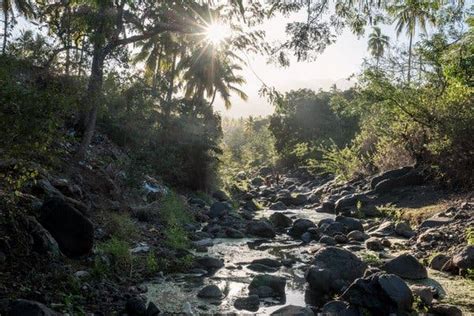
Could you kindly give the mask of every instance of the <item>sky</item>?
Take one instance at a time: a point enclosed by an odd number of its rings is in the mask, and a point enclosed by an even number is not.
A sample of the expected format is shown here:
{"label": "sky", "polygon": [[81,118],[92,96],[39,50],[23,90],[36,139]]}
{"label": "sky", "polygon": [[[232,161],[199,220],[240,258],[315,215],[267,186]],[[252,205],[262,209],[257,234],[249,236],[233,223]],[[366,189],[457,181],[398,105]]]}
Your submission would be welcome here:
{"label": "sky", "polygon": [[[271,64],[267,64],[267,58],[262,56],[249,56],[249,65],[245,67],[242,73],[247,82],[241,89],[248,94],[248,101],[244,101],[235,96],[231,98],[233,106],[229,110],[225,109],[223,101],[216,98],[214,108],[225,117],[265,116],[272,113],[274,109],[264,98],[260,97],[258,92],[262,85],[261,79],[266,85],[274,87],[281,92],[302,88],[310,88],[314,90],[328,89],[335,83],[339,89],[347,89],[353,82],[345,80],[352,75],[358,73],[364,58],[369,56],[367,49],[367,40],[369,29],[364,37],[359,38],[347,30],[340,35],[335,43],[328,47],[314,62],[296,62],[294,59],[289,67],[284,68]],[[267,21],[263,26],[270,40],[285,38],[285,24],[296,16],[285,19],[280,16]],[[382,32],[390,37],[393,42],[404,41],[403,33],[398,40],[392,26],[381,26]]]}

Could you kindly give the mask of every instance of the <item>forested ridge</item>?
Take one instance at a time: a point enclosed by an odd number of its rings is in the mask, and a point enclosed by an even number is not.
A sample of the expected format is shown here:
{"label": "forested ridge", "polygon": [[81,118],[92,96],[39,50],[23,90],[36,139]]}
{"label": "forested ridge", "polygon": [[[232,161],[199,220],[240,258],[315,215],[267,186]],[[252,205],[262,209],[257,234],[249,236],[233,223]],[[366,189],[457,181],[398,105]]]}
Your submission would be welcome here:
{"label": "forested ridge", "polygon": [[[1,0],[0,109],[0,315],[128,315],[249,313],[263,315],[469,315],[474,312],[474,89],[474,22],[471,4],[463,1],[292,1],[20,0]],[[314,61],[347,30],[367,41],[367,55],[348,89],[311,90],[306,87],[282,92],[261,80],[260,96],[273,106],[273,113],[264,117],[229,118],[214,109],[218,103],[229,109],[237,98],[247,100],[245,68],[253,69],[251,56],[265,56],[274,67],[291,67],[292,63]],[[280,21],[286,25],[285,36],[275,42],[263,31],[266,21]],[[399,40],[384,34],[390,28]]]}

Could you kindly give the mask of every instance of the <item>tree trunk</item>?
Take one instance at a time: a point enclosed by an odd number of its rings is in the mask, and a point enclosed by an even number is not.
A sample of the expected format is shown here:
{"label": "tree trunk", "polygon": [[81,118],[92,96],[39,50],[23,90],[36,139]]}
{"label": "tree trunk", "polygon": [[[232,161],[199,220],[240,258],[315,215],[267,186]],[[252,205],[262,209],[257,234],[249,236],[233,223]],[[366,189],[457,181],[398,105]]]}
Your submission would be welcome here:
{"label": "tree trunk", "polygon": [[172,67],[170,75],[170,83],[167,96],[167,101],[170,102],[172,98],[174,87],[174,83],[176,67],[177,52],[174,52],[173,54]]}
{"label": "tree trunk", "polygon": [[218,90],[214,88],[213,94],[210,104],[211,107],[213,105],[216,97],[217,91]]}
{"label": "tree trunk", "polygon": [[[70,19],[71,13],[69,5],[67,5],[66,11],[67,19],[66,38],[66,45],[69,47],[71,46],[71,34]],[[65,72],[68,77],[70,73],[70,48],[68,48],[66,51],[65,71]]]}
{"label": "tree trunk", "polygon": [[407,78],[408,84],[410,84],[411,78],[411,68],[412,52],[412,48],[413,32],[410,32],[409,41],[409,48],[408,65],[408,71]]}
{"label": "tree trunk", "polygon": [[156,97],[158,93],[157,94],[157,89],[158,75],[160,74],[162,57],[163,47],[161,44],[160,46],[158,58],[154,71],[152,83],[152,95]]}
{"label": "tree trunk", "polygon": [[76,159],[80,160],[84,159],[87,150],[91,142],[95,130],[97,115],[103,83],[103,68],[105,56],[102,49],[97,48],[93,56],[91,72],[88,84],[87,92],[84,99],[83,104],[90,104],[88,112],[84,121],[84,132],[80,146],[76,155]]}
{"label": "tree trunk", "polygon": [[3,56],[4,55],[6,54],[6,50],[8,34],[8,25],[9,13],[7,9],[5,12],[4,10],[4,28],[2,52]]}

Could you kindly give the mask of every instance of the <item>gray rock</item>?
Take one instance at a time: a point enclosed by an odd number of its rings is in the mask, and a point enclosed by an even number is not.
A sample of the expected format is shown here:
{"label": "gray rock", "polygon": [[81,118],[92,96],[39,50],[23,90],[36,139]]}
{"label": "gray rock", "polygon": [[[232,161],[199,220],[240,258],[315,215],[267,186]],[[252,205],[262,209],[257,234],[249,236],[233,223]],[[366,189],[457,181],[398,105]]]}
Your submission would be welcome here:
{"label": "gray rock", "polygon": [[370,237],[366,234],[360,231],[354,230],[356,231],[352,231],[346,236],[350,239],[349,240],[357,241],[361,242],[369,238]]}
{"label": "gray rock", "polygon": [[440,213],[422,222],[419,228],[435,228],[450,224],[454,221],[454,218],[446,216],[445,217],[443,213]]}
{"label": "gray rock", "polygon": [[228,201],[229,199],[228,195],[222,190],[216,190],[212,195],[212,197],[219,201],[223,202],[224,201]]}
{"label": "gray rock", "polygon": [[332,222],[334,223],[325,224],[321,225],[320,228],[321,232],[327,235],[332,236],[336,235],[337,234],[346,234],[347,232],[346,226],[343,224],[339,222]]}
{"label": "gray rock", "polygon": [[335,246],[337,244],[336,240],[332,237],[326,235],[322,235],[318,242],[325,245],[330,246]]}
{"label": "gray rock", "polygon": [[306,232],[302,234],[300,238],[304,243],[309,243],[313,240],[313,236],[310,232]]}
{"label": "gray rock", "polygon": [[247,268],[253,271],[260,272],[270,273],[278,271],[278,268],[268,266],[263,264],[257,263],[252,263],[248,265]]}
{"label": "gray rock", "polygon": [[369,233],[371,235],[379,237],[392,236],[395,232],[395,228],[393,222],[389,221],[385,221],[375,230]]}
{"label": "gray rock", "polygon": [[469,245],[465,247],[459,253],[453,256],[453,263],[455,267],[465,270],[474,268],[474,245]]}
{"label": "gray rock", "polygon": [[260,298],[271,297],[277,297],[284,298],[285,296],[286,279],[278,276],[263,274],[264,275],[259,275],[255,277],[251,282],[249,286],[249,295],[257,294]]}
{"label": "gray rock", "polygon": [[27,216],[23,218],[23,220],[26,228],[29,233],[33,239],[33,249],[37,252],[41,254],[48,253],[54,256],[58,256],[61,254],[60,249],[58,244],[51,234],[32,216]]}
{"label": "gray rock", "polygon": [[415,233],[409,224],[405,222],[398,222],[395,226],[394,230],[397,235],[407,238],[410,238],[414,236],[415,234]]}
{"label": "gray rock", "polygon": [[258,187],[263,185],[265,182],[263,178],[261,177],[256,177],[251,180],[251,184]]}
{"label": "gray rock", "polygon": [[259,209],[257,205],[253,200],[248,200],[250,201],[245,201],[245,203],[243,205],[243,209],[253,212],[257,211]]}
{"label": "gray rock", "polygon": [[275,228],[279,229],[283,229],[291,226],[293,221],[287,216],[281,213],[273,213],[269,218],[270,222],[272,223]]}
{"label": "gray rock", "polygon": [[331,201],[323,201],[320,206],[314,210],[319,213],[327,213],[334,214],[335,212],[335,203]]}
{"label": "gray rock", "polygon": [[271,315],[286,316],[314,316],[314,315],[313,311],[309,308],[300,306],[291,305],[287,305],[287,306],[281,308],[273,312]]}
{"label": "gray rock", "polygon": [[279,261],[274,259],[268,258],[263,258],[261,259],[256,259],[252,261],[252,263],[257,264],[262,264],[270,267],[277,268],[281,267],[282,265]]}
{"label": "gray rock", "polygon": [[237,239],[243,238],[245,237],[243,233],[240,231],[236,229],[229,227],[225,229],[225,233],[228,238],[232,238]]}
{"label": "gray rock", "polygon": [[436,254],[431,260],[429,264],[429,267],[435,270],[439,271],[443,271],[443,268],[450,260],[452,258],[444,254]]}
{"label": "gray rock", "polygon": [[337,244],[345,244],[349,242],[349,240],[347,236],[342,234],[338,234],[334,236],[334,240],[335,240]]}
{"label": "gray rock", "polygon": [[197,266],[197,268],[201,268],[209,272],[214,272],[223,267],[224,267],[224,262],[220,259],[215,258],[207,256],[202,256],[204,257],[196,257],[195,259],[195,263]]}
{"label": "gray rock", "polygon": [[230,205],[228,203],[224,202],[216,202],[211,205],[209,215],[212,218],[218,218],[228,214],[228,213],[231,209]]}
{"label": "gray rock", "polygon": [[52,198],[44,203],[41,209],[40,222],[51,234],[57,242],[62,253],[70,257],[77,257],[89,254],[92,249],[94,241],[94,231],[93,224],[77,210],[60,198]]}
{"label": "gray rock", "polygon": [[249,311],[254,312],[258,311],[260,304],[258,295],[250,295],[250,296],[243,298],[237,298],[234,303],[234,307],[239,310],[245,310]]}
{"label": "gray rock", "polygon": [[370,184],[372,189],[375,189],[376,185],[384,180],[397,178],[404,175],[413,170],[413,166],[407,166],[401,168],[387,171],[383,173],[377,175],[373,177]]}
{"label": "gray rock", "polygon": [[55,312],[44,305],[38,302],[29,300],[19,299],[13,302],[10,307],[10,311],[9,315],[12,316],[59,316],[60,314]]}
{"label": "gray rock", "polygon": [[311,266],[306,273],[305,277],[311,288],[312,289],[317,292],[331,294],[338,293],[356,279],[362,277],[367,266],[362,260],[348,250],[327,246],[329,247],[324,247],[317,251]]}
{"label": "gray rock", "polygon": [[287,205],[281,201],[278,201],[270,205],[269,209],[271,210],[275,210],[279,211],[288,209],[287,208]]}
{"label": "gray rock", "polygon": [[346,302],[338,300],[334,300],[334,301],[327,302],[322,308],[321,313],[322,315],[327,316],[358,316],[360,315],[356,308],[352,307]]}
{"label": "gray rock", "polygon": [[423,279],[427,278],[427,270],[416,258],[409,254],[403,254],[390,260],[383,265],[382,269],[388,273],[394,274],[405,279],[409,279],[414,280]]}
{"label": "gray rock", "polygon": [[145,300],[139,297],[133,297],[129,299],[128,299],[125,306],[125,310],[127,314],[127,315],[134,316],[146,316],[146,310],[147,312],[146,304]]}
{"label": "gray rock", "polygon": [[146,312],[146,316],[158,316],[161,312],[157,306],[152,302],[149,302],[148,305]]}
{"label": "gray rock", "polygon": [[247,224],[247,228],[246,230],[248,234],[259,237],[267,238],[271,238],[275,237],[276,234],[274,229],[270,222],[263,220],[257,220],[259,221],[254,221],[250,222]]}
{"label": "gray rock", "polygon": [[307,219],[297,219],[293,224],[293,225],[288,232],[289,235],[295,238],[300,238],[302,234],[306,232],[310,228],[316,227],[316,225],[311,221]]}
{"label": "gray rock", "polygon": [[359,231],[364,232],[364,229],[362,224],[361,221],[355,218],[342,216],[337,216],[336,218],[336,222],[340,222],[341,223],[346,227],[347,231],[348,232],[355,231]]}
{"label": "gray rock", "polygon": [[365,193],[356,193],[352,194],[346,195],[338,199],[335,203],[335,211],[337,212],[341,212],[345,210],[356,208],[359,203],[365,204],[370,201],[370,200]]}
{"label": "gray rock", "polygon": [[351,304],[365,309],[373,315],[387,315],[393,313],[397,314],[411,311],[413,301],[413,297],[409,288],[403,280],[396,275],[390,274],[377,273],[365,278],[361,278],[352,283],[349,287],[340,297]]}
{"label": "gray rock", "polygon": [[219,287],[215,285],[211,284],[213,285],[208,285],[203,288],[199,291],[197,295],[199,298],[218,299],[222,298],[223,295]]}
{"label": "gray rock", "polygon": [[432,287],[423,285],[419,285],[415,284],[410,286],[410,289],[414,295],[418,296],[421,300],[423,304],[427,305],[431,305],[432,302],[434,298],[434,295],[436,292]]}
{"label": "gray rock", "polygon": [[380,239],[375,237],[371,237],[365,241],[365,245],[368,250],[377,251],[382,251],[384,248]]}
{"label": "gray rock", "polygon": [[406,186],[410,186],[419,185],[423,184],[424,180],[423,176],[415,170],[413,170],[399,177],[393,178],[389,178],[381,181],[374,187],[374,192],[379,193],[387,193],[395,189]]}
{"label": "gray rock", "polygon": [[429,307],[428,312],[430,315],[443,316],[462,316],[463,314],[461,310],[457,307],[453,305],[445,304],[436,304]]}

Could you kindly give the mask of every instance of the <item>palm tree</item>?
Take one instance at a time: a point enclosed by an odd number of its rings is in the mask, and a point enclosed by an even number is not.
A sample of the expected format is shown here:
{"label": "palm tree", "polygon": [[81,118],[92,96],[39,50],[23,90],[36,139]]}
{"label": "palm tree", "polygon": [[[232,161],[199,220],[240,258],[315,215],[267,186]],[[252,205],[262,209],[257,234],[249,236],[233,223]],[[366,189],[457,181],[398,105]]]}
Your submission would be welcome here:
{"label": "palm tree", "polygon": [[1,8],[3,15],[4,19],[3,42],[2,50],[2,54],[5,55],[8,38],[8,31],[10,16],[11,14],[13,21],[15,18],[14,14],[16,10],[21,14],[27,18],[34,17],[35,11],[33,3],[29,0],[2,0],[1,4]]}
{"label": "palm tree", "polygon": [[388,8],[388,12],[393,16],[396,22],[396,27],[397,37],[404,29],[409,37],[408,60],[408,71],[407,80],[409,85],[411,78],[411,71],[412,49],[413,38],[415,34],[417,26],[421,28],[423,32],[426,32],[426,23],[435,24],[435,18],[433,14],[433,9],[435,9],[437,4],[436,1],[412,0],[406,0],[402,1],[398,1],[397,4],[393,5]]}
{"label": "palm tree", "polygon": [[368,44],[368,48],[372,56],[376,58],[376,65],[378,70],[379,65],[379,61],[382,56],[384,55],[385,47],[389,47],[389,37],[381,33],[381,29],[378,27],[374,27],[372,32],[369,36]]}
{"label": "palm tree", "polygon": [[235,59],[242,61],[239,57],[227,50],[217,50],[211,45],[206,45],[205,47],[195,50],[188,56],[182,59],[179,65],[179,69],[184,72],[183,78],[185,82],[185,97],[204,100],[206,96],[210,99],[210,104],[213,104],[218,93],[224,102],[227,109],[232,105],[230,99],[232,91],[244,100],[247,100],[247,95],[237,87],[245,83],[245,79],[241,76],[235,73],[243,68],[233,61]]}

